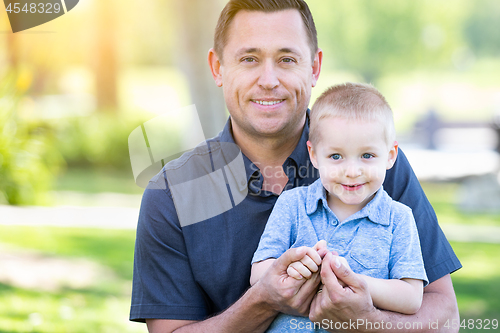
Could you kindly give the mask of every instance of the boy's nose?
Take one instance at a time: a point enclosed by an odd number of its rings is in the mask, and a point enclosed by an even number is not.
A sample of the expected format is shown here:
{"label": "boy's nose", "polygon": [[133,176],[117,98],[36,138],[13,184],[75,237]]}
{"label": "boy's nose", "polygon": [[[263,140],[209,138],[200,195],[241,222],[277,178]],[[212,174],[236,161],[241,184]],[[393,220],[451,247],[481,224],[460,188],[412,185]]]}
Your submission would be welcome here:
{"label": "boy's nose", "polygon": [[359,165],[358,163],[349,163],[346,168],[345,171],[345,173],[346,177],[353,178],[354,178],[358,177],[362,175],[362,169]]}

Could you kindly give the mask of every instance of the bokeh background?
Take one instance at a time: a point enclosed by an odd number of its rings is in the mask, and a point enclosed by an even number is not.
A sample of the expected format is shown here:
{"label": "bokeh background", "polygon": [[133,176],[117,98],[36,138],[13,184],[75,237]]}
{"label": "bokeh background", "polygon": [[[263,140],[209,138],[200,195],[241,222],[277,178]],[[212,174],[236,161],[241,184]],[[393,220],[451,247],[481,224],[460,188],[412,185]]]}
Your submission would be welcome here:
{"label": "bokeh background", "polygon": [[[58,19],[26,31],[12,34],[4,5],[0,3],[0,332],[146,332],[145,325],[128,322],[135,231],[142,188],[136,185],[130,163],[128,147],[128,134],[143,123],[169,111],[193,104],[197,107],[205,136],[210,138],[221,129],[227,116],[220,90],[213,83],[206,60],[218,14],[225,4],[224,0],[153,0],[145,2],[126,0],[81,0],[74,9]],[[452,245],[464,267],[452,275],[465,332],[479,330],[477,324],[500,319],[500,188],[499,184],[500,62],[500,2],[496,0],[414,1],[360,0],[308,0],[318,28],[319,43],[325,54],[323,69],[311,102],[329,85],[346,81],[371,82],[386,96],[394,111],[400,146],[406,153]],[[175,151],[183,137],[174,135],[164,143]]]}

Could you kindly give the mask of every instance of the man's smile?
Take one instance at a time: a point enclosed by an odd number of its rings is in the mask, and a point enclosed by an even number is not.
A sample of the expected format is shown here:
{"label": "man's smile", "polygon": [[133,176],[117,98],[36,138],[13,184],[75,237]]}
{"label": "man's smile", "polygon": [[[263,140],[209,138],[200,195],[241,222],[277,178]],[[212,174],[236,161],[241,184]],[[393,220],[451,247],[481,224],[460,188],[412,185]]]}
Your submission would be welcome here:
{"label": "man's smile", "polygon": [[284,101],[284,99],[276,100],[256,100],[252,99],[251,101],[258,104],[266,106],[269,106],[278,104]]}

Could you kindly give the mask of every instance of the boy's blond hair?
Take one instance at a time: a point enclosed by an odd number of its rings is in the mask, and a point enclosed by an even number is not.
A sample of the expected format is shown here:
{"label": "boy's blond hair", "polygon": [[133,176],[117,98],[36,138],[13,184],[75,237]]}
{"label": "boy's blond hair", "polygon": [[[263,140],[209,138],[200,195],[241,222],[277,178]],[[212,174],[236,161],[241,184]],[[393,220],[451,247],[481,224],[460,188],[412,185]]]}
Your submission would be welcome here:
{"label": "boy's blond hair", "polygon": [[328,117],[337,117],[349,120],[362,121],[379,121],[384,127],[384,138],[388,145],[392,145],[395,139],[395,130],[392,110],[384,97],[376,88],[368,84],[356,83],[348,83],[350,82],[330,87],[317,99],[312,107],[310,114],[310,128],[309,139],[314,146],[320,141],[321,135],[318,130],[318,125],[321,119]]}

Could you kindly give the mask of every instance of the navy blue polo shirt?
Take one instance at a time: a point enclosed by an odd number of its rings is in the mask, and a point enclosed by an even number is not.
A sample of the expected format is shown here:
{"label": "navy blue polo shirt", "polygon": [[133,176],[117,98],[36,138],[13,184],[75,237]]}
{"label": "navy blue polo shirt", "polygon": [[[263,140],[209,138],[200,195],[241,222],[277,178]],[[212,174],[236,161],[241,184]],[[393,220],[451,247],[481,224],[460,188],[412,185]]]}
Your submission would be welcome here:
{"label": "navy blue polo shirt", "polygon": [[[262,190],[263,177],[260,170],[245,156],[236,150],[229,120],[221,133],[198,148],[169,163],[150,182],[144,193],[138,222],[135,252],[132,300],[130,320],[143,321],[148,318],[163,319],[202,320],[224,310],[236,301],[249,287],[251,260],[278,196]],[[392,198],[412,207],[418,229],[426,272],[430,282],[459,269],[461,265],[437,223],[437,219],[404,154],[400,151],[395,164],[387,173],[384,188]],[[295,149],[283,164],[283,168],[289,179],[286,189],[312,184],[320,176],[309,160],[306,143],[308,138],[309,128],[307,120],[300,139]]]}

